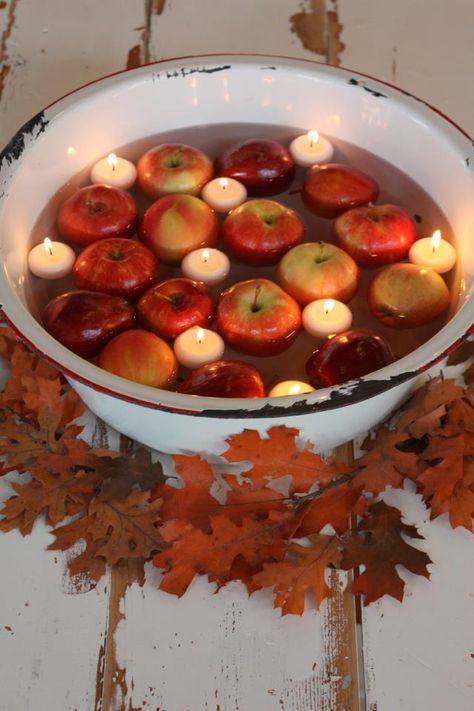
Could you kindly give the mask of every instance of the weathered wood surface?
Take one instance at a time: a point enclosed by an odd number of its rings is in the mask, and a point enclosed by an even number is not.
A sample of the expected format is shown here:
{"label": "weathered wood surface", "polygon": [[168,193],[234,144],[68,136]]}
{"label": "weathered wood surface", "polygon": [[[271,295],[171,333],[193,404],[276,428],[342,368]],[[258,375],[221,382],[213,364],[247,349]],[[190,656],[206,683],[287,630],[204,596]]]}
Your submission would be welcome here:
{"label": "weathered wood surface", "polygon": [[[254,711],[351,711],[358,708],[357,663],[350,598],[340,593],[317,614],[310,611],[301,619],[282,619],[271,609],[266,592],[248,600],[236,584],[216,597],[203,581],[197,581],[181,602],[157,592],[157,571],[148,570],[145,586],[126,589],[127,569],[117,568],[97,591],[71,596],[71,585],[64,576],[64,559],[44,551],[50,537],[43,525],[38,525],[26,540],[14,534],[0,535],[0,711],[150,709],[164,711]],[[173,0],[0,0],[0,143],[4,143],[19,125],[55,98],[101,75],[164,57],[211,52],[258,52],[305,57],[347,66],[394,82],[432,102],[474,134],[474,120],[468,88],[474,51],[471,35],[474,7],[468,0],[454,0],[448,5],[404,0],[389,4],[373,0],[258,0],[201,0],[197,3]],[[444,519],[427,524],[421,503],[401,491],[390,495],[404,504],[408,522],[420,524],[427,540],[423,545],[435,562],[431,583],[407,576],[409,596],[403,605],[386,599],[364,611],[362,637],[369,711],[471,711],[474,706],[474,640],[470,623],[474,606],[473,541],[465,531],[451,531]],[[7,492],[2,482],[0,498]]]}

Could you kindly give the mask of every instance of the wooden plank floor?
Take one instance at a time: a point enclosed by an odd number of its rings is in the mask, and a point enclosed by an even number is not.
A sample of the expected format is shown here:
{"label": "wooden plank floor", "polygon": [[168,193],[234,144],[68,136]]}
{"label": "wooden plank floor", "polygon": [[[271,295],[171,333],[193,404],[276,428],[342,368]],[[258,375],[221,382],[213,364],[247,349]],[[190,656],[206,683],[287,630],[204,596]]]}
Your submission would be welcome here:
{"label": "wooden plank floor", "polygon": [[[473,538],[464,531],[451,531],[444,519],[429,525],[420,501],[404,492],[394,492],[391,500],[403,501],[409,523],[419,523],[426,536],[424,546],[435,562],[431,583],[407,575],[408,597],[403,605],[385,599],[363,612],[360,650],[364,657],[363,684],[358,681],[354,609],[350,598],[341,591],[317,613],[309,611],[300,619],[279,618],[264,591],[248,600],[237,584],[215,597],[205,581],[197,581],[181,602],[157,592],[157,571],[148,569],[145,586],[126,589],[127,568],[116,568],[97,590],[78,595],[64,574],[64,558],[44,552],[50,536],[41,523],[26,540],[15,534],[0,535],[0,711],[140,711],[357,711],[471,711],[474,707],[474,637],[470,623],[474,610]],[[390,4],[379,0],[260,0],[202,0],[196,3],[174,0],[0,0],[0,140],[3,144],[21,123],[57,97],[101,75],[164,57],[211,52],[260,52],[311,58],[347,66],[391,81],[431,101],[474,134],[474,114],[469,89],[474,50],[471,33],[474,7],[469,0],[454,0],[448,5],[410,0]],[[90,437],[105,436],[91,418]],[[344,587],[345,578],[334,576],[334,588]],[[0,481],[0,499],[6,495],[6,485]]]}

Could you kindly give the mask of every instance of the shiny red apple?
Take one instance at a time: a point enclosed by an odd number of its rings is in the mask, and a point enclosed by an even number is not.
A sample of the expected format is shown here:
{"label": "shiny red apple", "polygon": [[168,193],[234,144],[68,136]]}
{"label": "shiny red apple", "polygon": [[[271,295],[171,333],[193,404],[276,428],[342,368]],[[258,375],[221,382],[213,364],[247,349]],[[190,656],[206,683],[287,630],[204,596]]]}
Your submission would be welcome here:
{"label": "shiny red apple", "polygon": [[163,338],[173,340],[182,332],[194,326],[207,327],[212,319],[215,307],[213,299],[207,287],[202,284],[187,278],[175,278],[163,282],[152,287],[139,299],[137,306],[139,319],[144,326]]}
{"label": "shiny red apple", "polygon": [[96,355],[99,351],[112,337],[121,332],[134,327],[135,323],[135,314],[131,305],[123,298],[90,291],[74,291],[57,296],[48,303],[43,313],[43,322],[46,330],[63,345],[78,355],[89,357]]}
{"label": "shiny red apple", "polygon": [[233,285],[222,294],[217,307],[217,329],[229,345],[236,350],[256,356],[268,356],[280,353],[290,346],[295,339],[301,326],[301,311],[295,300],[272,281],[265,279],[252,279]]}
{"label": "shiny red apple", "polygon": [[213,173],[212,163],[203,152],[193,147],[184,144],[173,143],[158,145],[145,153],[140,159],[137,165],[137,181],[140,188],[146,197],[153,201],[164,195],[179,193],[185,193],[193,195],[199,195],[204,185],[211,180]]}
{"label": "shiny red apple", "polygon": [[306,369],[311,385],[316,388],[326,387],[362,377],[387,365],[394,361],[394,356],[388,343],[380,336],[368,330],[350,330],[339,334],[324,342],[310,357],[306,365]]}
{"label": "shiny red apple", "polygon": [[331,298],[347,302],[353,297],[357,290],[360,278],[360,271],[353,259],[345,252],[336,246],[329,243],[317,242],[301,244],[293,248],[280,260],[277,270],[277,283],[301,305],[305,305],[316,299]]}
{"label": "shiny red apple", "polygon": [[94,184],[80,189],[67,199],[60,208],[57,217],[57,227],[60,234],[63,238],[81,245],[88,245],[105,238],[129,238],[135,234],[138,224],[138,214],[136,205],[132,196],[123,189],[98,184]]}
{"label": "shiny red apple", "polygon": [[369,285],[368,294],[369,307],[374,315],[385,325],[396,329],[413,328],[424,324],[440,316],[448,308],[450,301],[450,296],[448,288],[442,277],[431,269],[408,263],[391,264],[384,268],[374,276]]}
{"label": "shiny red apple", "polygon": [[168,389],[176,379],[178,368],[176,359],[173,351],[167,343],[153,333],[139,329],[132,329],[115,336],[101,351],[98,358],[98,366],[116,375],[141,384],[164,389]]}
{"label": "shiny red apple", "polygon": [[140,227],[139,236],[142,242],[157,256],[159,260],[167,264],[179,264],[186,254],[201,247],[212,247],[217,243],[218,229],[218,223],[214,210],[199,198],[186,194],[173,194],[161,198],[151,205],[145,213]]}
{"label": "shiny red apple", "polygon": [[135,299],[155,282],[158,268],[158,262],[154,254],[140,243],[130,239],[110,238],[89,245],[77,258],[73,267],[72,274],[75,284],[79,289],[97,291],[130,299]]}
{"label": "shiny red apple", "polygon": [[225,244],[233,255],[245,263],[260,266],[266,266],[276,264],[281,257],[292,247],[302,242],[304,233],[304,224],[294,211],[272,200],[264,199],[256,199],[248,201],[231,211],[224,222],[222,228],[222,237]]}
{"label": "shiny red apple", "polygon": [[314,165],[307,171],[302,194],[303,200],[310,211],[323,218],[334,218],[350,208],[367,204],[376,200],[379,192],[378,184],[369,176],[354,167],[341,164],[332,163],[321,165]]}
{"label": "shiny red apple", "polygon": [[384,205],[372,205],[353,208],[345,212],[336,219],[333,225],[332,234],[334,242],[347,252],[361,266],[371,268],[406,259],[410,247],[416,239],[416,227],[410,216],[400,207],[389,204]]}
{"label": "shiny red apple", "polygon": [[219,176],[231,177],[244,184],[247,189],[249,195],[256,196],[274,195],[283,191],[291,184],[295,174],[295,164],[287,148],[277,142],[263,139],[250,139],[233,146],[216,159],[215,164],[216,171]]}
{"label": "shiny red apple", "polygon": [[245,362],[234,360],[221,360],[200,367],[189,374],[179,388],[179,392],[189,394],[210,397],[245,398],[256,398],[265,396],[264,385],[259,371],[253,366]]}

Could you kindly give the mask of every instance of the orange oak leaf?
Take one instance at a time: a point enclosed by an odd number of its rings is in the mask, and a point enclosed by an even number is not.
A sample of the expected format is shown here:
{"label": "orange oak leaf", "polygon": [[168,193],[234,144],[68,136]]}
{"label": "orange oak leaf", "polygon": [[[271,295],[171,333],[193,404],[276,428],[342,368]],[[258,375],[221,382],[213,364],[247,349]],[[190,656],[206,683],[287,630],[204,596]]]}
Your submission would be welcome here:
{"label": "orange oak leaf", "polygon": [[423,452],[423,459],[428,463],[425,469],[418,475],[417,480],[422,486],[423,499],[428,500],[434,498],[436,506],[451,495],[456,484],[463,477],[464,443],[464,436],[460,434],[453,437],[446,437],[436,436],[431,438],[429,444]]}
{"label": "orange oak leaf", "polygon": [[301,525],[297,532],[297,536],[305,536],[317,533],[327,524],[331,524],[337,533],[342,533],[348,530],[351,512],[360,515],[366,510],[367,500],[361,495],[362,487],[354,487],[350,481],[336,487],[329,489],[309,502],[305,507]]}
{"label": "orange oak leaf", "polygon": [[288,508],[285,503],[285,498],[283,494],[267,486],[255,486],[253,480],[250,482],[245,481],[240,483],[235,476],[229,475],[224,475],[223,479],[229,488],[227,492],[225,502],[221,507],[223,513],[236,523],[241,523],[244,518],[251,516],[266,517],[270,511],[287,511]]}
{"label": "orange oak leaf", "polygon": [[474,508],[474,461],[469,458],[464,460],[463,474],[461,478],[454,486],[451,495],[441,500],[435,496],[430,500],[431,520],[444,513],[448,513],[451,528],[462,527],[474,532],[473,524]]}
{"label": "orange oak leaf", "polygon": [[254,575],[252,579],[259,587],[272,587],[275,593],[274,608],[281,608],[282,615],[291,614],[302,615],[305,605],[305,595],[307,591],[311,592],[317,608],[325,598],[331,596],[331,591],[325,580],[326,569],[331,565],[338,566],[341,554],[336,536],[311,536],[311,546],[305,546],[295,543],[290,544],[284,560],[279,562],[271,563],[264,563],[262,571]]}
{"label": "orange oak leaf", "polygon": [[412,546],[404,540],[401,534],[411,538],[423,539],[415,527],[401,522],[401,511],[380,501],[372,505],[367,514],[360,522],[357,530],[347,539],[341,563],[343,569],[348,570],[363,564],[366,568],[354,581],[352,585],[353,594],[366,596],[363,604],[367,605],[386,594],[400,601],[403,599],[405,584],[396,569],[396,565],[402,565],[414,574],[430,577],[426,566],[432,562],[426,553]]}
{"label": "orange oak leaf", "polygon": [[404,477],[415,477],[417,473],[417,457],[415,453],[402,451],[397,446],[407,441],[407,435],[401,432],[390,431],[383,426],[378,429],[374,439],[367,438],[361,448],[367,452],[356,462],[356,466],[361,468],[353,480],[353,487],[362,487],[365,491],[373,493],[380,493],[388,486],[395,488],[402,488]]}
{"label": "orange oak leaf", "polygon": [[293,477],[291,492],[306,492],[316,482],[323,486],[337,475],[344,473],[347,469],[344,465],[325,462],[321,457],[313,452],[307,447],[301,449],[297,447],[296,439],[299,433],[297,429],[283,426],[276,426],[269,429],[266,437],[261,437],[257,431],[251,430],[245,430],[241,433],[230,437],[227,441],[229,446],[222,456],[229,462],[250,462],[253,466],[243,474],[257,484],[263,486],[271,479],[275,479],[288,475]]}
{"label": "orange oak leaf", "polygon": [[419,419],[424,417],[441,407],[445,406],[462,397],[463,391],[461,387],[457,385],[454,380],[446,380],[437,378],[429,381],[415,392],[411,399],[405,405],[401,414],[396,423],[397,430],[405,431],[409,431],[410,427]]}
{"label": "orange oak leaf", "polygon": [[284,555],[284,544],[281,528],[281,521],[275,513],[271,520],[260,521],[253,518],[244,519],[242,526],[235,525],[226,515],[212,516],[211,521],[211,533],[206,533],[189,523],[177,520],[167,522],[161,527],[160,532],[164,540],[172,546],[153,557],[154,566],[165,570],[159,589],[179,596],[183,595],[196,574],[206,574],[210,580],[222,585],[230,579],[230,572],[234,561],[239,555],[251,566],[259,565],[264,559],[275,560]]}

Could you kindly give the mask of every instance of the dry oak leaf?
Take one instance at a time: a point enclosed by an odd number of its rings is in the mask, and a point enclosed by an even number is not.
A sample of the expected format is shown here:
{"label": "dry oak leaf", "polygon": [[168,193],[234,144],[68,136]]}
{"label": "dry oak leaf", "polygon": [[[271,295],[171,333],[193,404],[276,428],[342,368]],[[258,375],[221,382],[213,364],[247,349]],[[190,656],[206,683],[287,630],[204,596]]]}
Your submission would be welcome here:
{"label": "dry oak leaf", "polygon": [[463,477],[464,443],[464,436],[460,434],[453,437],[446,437],[436,436],[431,438],[429,443],[422,455],[423,459],[428,463],[426,468],[418,475],[417,480],[422,486],[422,493],[425,500],[435,499],[437,506],[452,494],[455,485]]}
{"label": "dry oak leaf", "polygon": [[367,500],[361,495],[363,487],[354,487],[351,482],[347,482],[327,490],[318,495],[305,506],[301,525],[297,532],[297,536],[305,536],[317,533],[327,524],[331,524],[337,533],[342,533],[348,530],[351,512],[360,516],[367,508]]}
{"label": "dry oak leaf", "polygon": [[446,406],[463,396],[463,389],[456,384],[454,380],[445,380],[437,378],[429,381],[415,392],[411,399],[404,406],[402,412],[396,423],[396,429],[400,431],[410,431],[411,426],[417,421],[441,407]]}
{"label": "dry oak leaf", "polygon": [[366,451],[362,458],[357,460],[356,465],[360,469],[352,480],[352,487],[362,487],[366,492],[381,493],[388,486],[395,488],[401,488],[405,477],[414,478],[417,474],[417,457],[415,453],[402,451],[396,446],[405,442],[408,436],[404,433],[390,431],[383,426],[378,429],[374,439],[367,438],[362,445],[362,449]]}
{"label": "dry oak leaf", "polygon": [[404,524],[401,520],[401,511],[380,501],[371,506],[368,513],[360,522],[357,529],[346,541],[341,566],[345,571],[364,564],[365,569],[352,583],[352,592],[356,595],[365,595],[364,605],[367,605],[387,594],[402,602],[405,584],[396,570],[396,565],[402,565],[414,574],[430,577],[426,566],[432,562],[426,553],[412,546],[403,539],[402,534],[411,538],[422,539],[415,526]]}
{"label": "dry oak leaf", "polygon": [[229,475],[223,475],[223,479],[228,487],[225,503],[220,506],[226,516],[235,523],[241,523],[244,518],[250,516],[255,516],[264,518],[271,511],[287,511],[288,507],[285,503],[286,500],[284,494],[266,486],[254,486],[254,482],[239,482],[235,476]]}
{"label": "dry oak leaf", "polygon": [[260,587],[272,587],[275,593],[274,608],[281,608],[282,615],[291,614],[296,614],[300,615],[304,612],[306,591],[311,591],[317,608],[325,598],[333,595],[325,580],[325,571],[330,565],[337,566],[341,556],[337,536],[311,536],[311,546],[305,546],[295,543],[290,543],[284,561],[272,563],[264,563],[262,571],[253,576],[252,581]]}
{"label": "dry oak leaf", "polygon": [[310,450],[307,445],[303,450],[297,447],[296,440],[299,433],[298,429],[282,426],[274,426],[268,430],[267,437],[261,437],[257,431],[245,429],[242,433],[232,436],[227,440],[229,447],[222,455],[227,461],[232,463],[251,462],[252,466],[249,470],[244,472],[243,476],[250,478],[256,486],[264,486],[270,478],[274,479],[289,475],[293,477],[291,493],[306,492],[316,482],[323,486],[336,477],[346,473],[347,469],[346,465],[326,462],[318,455]]}
{"label": "dry oak leaf", "polygon": [[155,552],[161,550],[164,544],[158,528],[161,501],[158,499],[153,502],[148,502],[149,492],[132,491],[125,500],[106,500],[99,498],[94,498],[90,501],[86,515],[68,524],[54,529],[55,540],[48,548],[52,550],[67,550],[79,540],[85,540],[87,547],[91,543],[100,541],[100,546],[94,546],[94,557],[101,557],[111,566],[122,560],[134,558],[147,559]]}
{"label": "dry oak leaf", "polygon": [[211,533],[205,533],[191,524],[180,520],[169,521],[161,527],[160,532],[164,540],[172,546],[153,557],[153,564],[165,571],[159,587],[166,592],[180,596],[184,594],[196,574],[206,574],[210,580],[221,585],[231,579],[231,571],[234,560],[240,556],[251,566],[258,566],[263,560],[273,560],[283,557],[285,546],[278,516],[275,512],[270,520],[261,521],[250,518],[244,519],[242,526],[235,525],[227,516],[219,515],[211,518]]}
{"label": "dry oak leaf", "polygon": [[473,525],[474,507],[474,461],[470,459],[465,459],[462,478],[456,483],[450,496],[442,500],[435,496],[430,500],[431,520],[444,513],[448,513],[450,524],[452,528],[463,527],[470,531],[474,531]]}
{"label": "dry oak leaf", "polygon": [[151,452],[144,448],[139,448],[136,452],[113,457],[100,455],[95,457],[92,451],[87,464],[93,468],[100,474],[103,481],[100,488],[102,498],[117,499],[125,499],[132,490],[137,488],[141,491],[149,491],[156,485],[167,482],[160,461],[153,462]]}
{"label": "dry oak leaf", "polygon": [[154,487],[151,494],[151,499],[161,498],[163,502],[160,515],[163,522],[175,519],[181,519],[204,531],[210,531],[209,516],[215,514],[220,507],[220,503],[210,494],[210,487],[215,481],[213,469],[209,463],[198,455],[172,455],[176,471],[184,483],[184,488],[177,488],[168,484],[162,484]]}
{"label": "dry oak leaf", "polygon": [[58,371],[41,359],[28,351],[18,343],[11,354],[11,372],[10,377],[0,397],[0,403],[2,407],[10,407],[19,413],[23,413],[27,410],[22,399],[29,383],[36,378],[55,379],[59,378]]}

